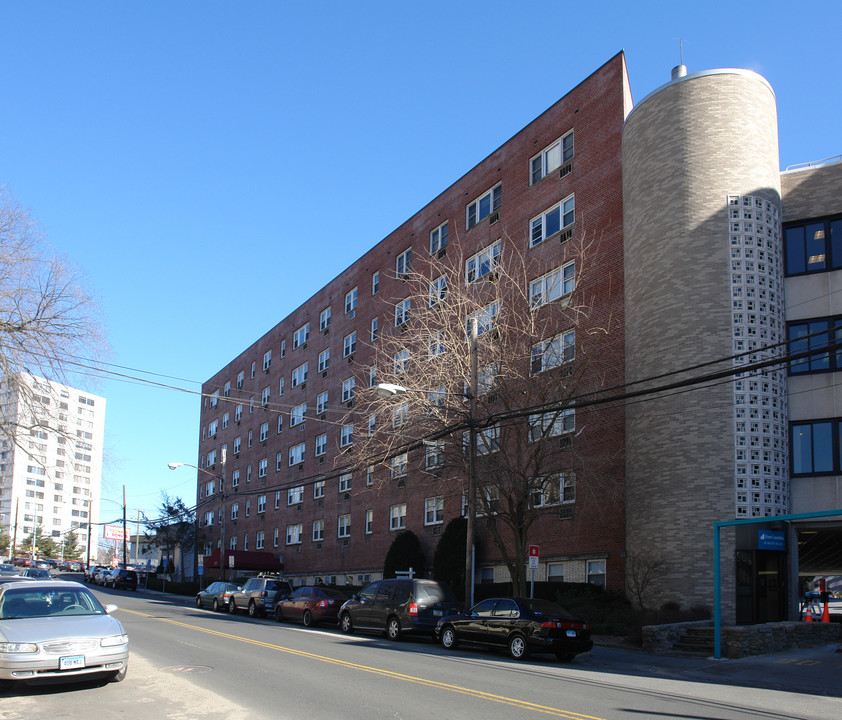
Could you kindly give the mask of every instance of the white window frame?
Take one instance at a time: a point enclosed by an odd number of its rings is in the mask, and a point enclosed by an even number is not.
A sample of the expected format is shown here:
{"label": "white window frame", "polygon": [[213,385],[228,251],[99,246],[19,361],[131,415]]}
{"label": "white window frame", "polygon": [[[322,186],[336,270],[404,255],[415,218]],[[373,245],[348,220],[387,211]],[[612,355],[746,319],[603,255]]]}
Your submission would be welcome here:
{"label": "white window frame", "polygon": [[292,348],[295,349],[307,343],[308,339],[309,339],[310,323],[308,322],[303,325],[294,331],[293,338]]}
{"label": "white window frame", "polygon": [[427,526],[443,524],[444,512],[444,496],[435,496],[433,497],[425,498],[425,508],[424,525]]}
{"label": "white window frame", "polygon": [[575,196],[572,194],[546,210],[541,214],[531,219],[529,226],[529,242],[530,248],[535,247],[551,237],[572,226],[575,220]]}
{"label": "white window frame", "polygon": [[272,351],[268,350],[263,357],[263,368],[264,372],[268,372],[270,368],[271,364],[272,355]]}
{"label": "white window frame", "polygon": [[260,425],[259,434],[259,442],[266,442],[268,438],[269,430],[269,423],[265,422]]}
{"label": "white window frame", "polygon": [[319,415],[325,413],[328,400],[328,390],[318,394],[316,400],[316,414]]}
{"label": "white window frame", "polygon": [[347,358],[356,352],[357,334],[355,330],[344,337],[343,342],[343,357]]}
{"label": "white window frame", "polygon": [[329,328],[331,323],[331,307],[329,306],[322,310],[320,314],[320,322],[319,327],[321,332]]}
{"label": "white window frame", "polygon": [[349,538],[351,529],[351,517],[350,513],[337,516],[337,538]]}
{"label": "white window frame", "polygon": [[410,360],[410,349],[404,348],[394,355],[393,358],[394,362],[393,371],[396,376],[408,371]]}
{"label": "white window frame", "polygon": [[238,503],[234,503],[231,507],[231,517],[230,519],[235,522],[238,518],[239,514],[239,505]]}
{"label": "white window frame", "polygon": [[355,287],[347,293],[346,292],[345,299],[344,308],[345,314],[349,314],[355,311],[357,307],[358,299],[358,289],[359,288]]}
{"label": "white window frame", "polygon": [[396,278],[399,279],[404,278],[407,274],[411,272],[412,256],[412,250],[409,248],[396,256]]}
{"label": "white window frame", "polygon": [[529,438],[532,443],[546,438],[555,437],[575,432],[575,408],[568,408],[560,410],[529,415]]}
{"label": "white window frame", "polygon": [[264,458],[259,460],[258,467],[258,478],[264,478],[267,476],[268,468],[268,458]]}
{"label": "white window frame", "polygon": [[531,374],[538,374],[575,360],[575,330],[570,330],[559,334],[552,338],[540,342],[533,345],[531,359]]}
{"label": "white window frame", "polygon": [[494,329],[496,318],[499,314],[501,305],[500,300],[495,300],[484,307],[470,314],[466,320],[466,333],[470,338],[470,323],[471,319],[476,318],[477,322],[477,338]]}
{"label": "white window frame", "polygon": [[315,457],[325,456],[326,452],[327,440],[327,433],[323,433],[315,436]]}
{"label": "white window frame", "polygon": [[376,271],[372,273],[372,295],[376,295],[380,289],[380,271]]}
{"label": "white window frame", "polygon": [[533,311],[553,301],[569,297],[575,289],[575,261],[571,261],[530,282],[530,306]]}
{"label": "white window frame", "polygon": [[294,427],[304,422],[306,418],[307,408],[307,403],[305,402],[291,408],[289,424],[290,428]]}
{"label": "white window frame", "polygon": [[434,229],[430,233],[430,254],[435,255],[446,247],[448,243],[448,221],[446,221]]}
{"label": "white window frame", "polygon": [[443,274],[430,283],[429,290],[428,304],[430,308],[434,307],[446,299],[447,291],[447,275]]}
{"label": "white window frame", "polygon": [[407,475],[408,461],[408,453],[402,453],[391,458],[391,478],[394,479],[404,477]]}
{"label": "white window frame", "polygon": [[374,317],[376,318],[372,318],[370,326],[370,340],[372,343],[377,341],[378,337],[379,325],[379,317]]}
{"label": "white window frame", "polygon": [[425,469],[429,470],[441,467],[444,463],[444,441],[434,441],[429,443],[425,442]]}
{"label": "white window frame", "polygon": [[352,487],[352,473],[349,472],[340,474],[338,481],[338,492],[340,493],[349,492]]}
{"label": "white window frame", "polygon": [[340,431],[340,447],[345,447],[349,446],[353,444],[353,423],[349,423],[351,424],[342,425]]}
{"label": "white window frame", "polygon": [[465,267],[465,280],[466,284],[470,284],[479,280],[489,274],[494,272],[500,263],[502,248],[502,240],[498,239],[478,252],[474,255],[466,260]]}
{"label": "white window frame", "polygon": [[401,300],[395,304],[395,314],[394,321],[395,327],[400,327],[408,321],[410,316],[411,302],[411,298],[406,298]]}
{"label": "white window frame", "polygon": [[341,402],[345,403],[354,399],[355,395],[355,378],[353,376],[342,381],[341,390]]}
{"label": "white window frame", "polygon": [[298,486],[294,487],[288,488],[287,493],[287,506],[292,506],[301,504],[303,502],[304,486]]}
{"label": "white window frame", "polygon": [[574,157],[574,131],[570,130],[530,159],[529,168],[530,185],[534,185]]}
{"label": "white window frame", "polygon": [[291,387],[295,388],[307,381],[309,362],[305,362],[293,369],[291,377]]}
{"label": "white window frame", "polygon": [[406,528],[406,503],[399,503],[390,506],[390,531],[402,530]]}
{"label": "white window frame", "polygon": [[289,447],[289,467],[303,463],[306,450],[306,445],[305,441]]}
{"label": "white window frame", "polygon": [[392,428],[395,429],[405,424],[409,421],[410,404],[409,401],[401,401],[392,408]]}
{"label": "white window frame", "polygon": [[324,519],[314,519],[312,525],[312,542],[320,542],[324,540]]}
{"label": "white window frame", "polygon": [[266,494],[258,496],[257,502],[257,514],[265,513],[266,507]]}
{"label": "white window frame", "polygon": [[367,509],[365,512],[365,534],[369,535],[373,533],[373,529],[374,509]]}
{"label": "white window frame", "polygon": [[474,200],[466,206],[466,230],[469,230],[494,213],[499,210],[502,204],[502,182],[499,182]]}
{"label": "white window frame", "polygon": [[323,498],[325,495],[325,480],[319,480],[314,482],[313,489],[313,498],[316,499]]}
{"label": "white window frame", "polygon": [[318,360],[318,372],[322,373],[329,369],[330,351],[328,347],[319,353]]}
{"label": "white window frame", "polygon": [[302,523],[287,525],[286,530],[286,545],[294,545],[301,544]]}

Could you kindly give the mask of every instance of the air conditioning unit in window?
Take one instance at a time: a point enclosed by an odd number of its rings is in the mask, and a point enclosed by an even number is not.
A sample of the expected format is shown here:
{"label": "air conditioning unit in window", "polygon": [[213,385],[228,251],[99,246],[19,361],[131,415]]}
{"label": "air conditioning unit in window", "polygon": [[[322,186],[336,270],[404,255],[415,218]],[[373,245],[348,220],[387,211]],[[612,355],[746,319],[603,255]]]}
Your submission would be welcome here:
{"label": "air conditioning unit in window", "polygon": [[347,493],[344,493],[344,500],[350,500],[351,496],[349,492],[345,492]]}
{"label": "air conditioning unit in window", "polygon": [[438,259],[442,259],[446,254],[446,248],[443,248],[438,251],[436,255]]}
{"label": "air conditioning unit in window", "polygon": [[560,167],[559,177],[562,178],[571,173],[573,169],[573,164],[572,160]]}
{"label": "air conditioning unit in window", "polygon": [[573,519],[573,513],[574,509],[572,505],[570,506],[562,507],[559,512],[559,519]]}
{"label": "air conditioning unit in window", "polygon": [[324,456],[320,456],[319,461],[320,464],[323,464],[325,462],[325,458]]}
{"label": "air conditioning unit in window", "polygon": [[566,229],[560,233],[559,237],[560,243],[564,243],[572,239],[573,233],[573,227],[571,226]]}
{"label": "air conditioning unit in window", "polygon": [[560,449],[564,450],[572,448],[572,437],[569,435],[563,436],[560,440]]}
{"label": "air conditioning unit in window", "polygon": [[325,335],[328,335],[330,330],[329,327],[327,327],[323,330],[323,334]]}
{"label": "air conditioning unit in window", "polygon": [[328,371],[326,370],[322,372],[322,377],[325,378],[328,376]]}
{"label": "air conditioning unit in window", "polygon": [[321,550],[322,548],[322,542],[317,542],[316,544],[316,548],[317,550]]}
{"label": "air conditioning unit in window", "polygon": [[432,527],[432,535],[434,536],[438,536],[442,534],[442,527],[441,525],[437,525]]}
{"label": "air conditioning unit in window", "polygon": [[406,478],[404,477],[400,477],[397,482],[397,486],[398,488],[402,488],[406,486]]}
{"label": "air conditioning unit in window", "polygon": [[348,548],[350,545],[350,540],[348,539],[343,539],[342,542],[342,548],[343,550]]}
{"label": "air conditioning unit in window", "polygon": [[489,225],[492,225],[499,221],[499,211],[492,213],[489,217]]}

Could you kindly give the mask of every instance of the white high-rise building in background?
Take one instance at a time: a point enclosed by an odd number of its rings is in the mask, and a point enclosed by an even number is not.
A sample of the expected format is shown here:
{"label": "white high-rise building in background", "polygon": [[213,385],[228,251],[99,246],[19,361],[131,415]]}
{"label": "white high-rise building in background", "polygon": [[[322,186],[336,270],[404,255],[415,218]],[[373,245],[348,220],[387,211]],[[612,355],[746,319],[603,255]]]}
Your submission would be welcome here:
{"label": "white high-rise building in background", "polygon": [[[75,531],[84,556],[90,527],[96,523],[101,486],[105,412],[106,401],[103,397],[29,375],[19,375],[13,383],[9,378],[0,378],[0,420],[4,431],[0,437],[0,525],[18,545],[40,525],[43,535],[60,545],[68,533]],[[96,533],[91,538],[91,554],[96,552]]]}

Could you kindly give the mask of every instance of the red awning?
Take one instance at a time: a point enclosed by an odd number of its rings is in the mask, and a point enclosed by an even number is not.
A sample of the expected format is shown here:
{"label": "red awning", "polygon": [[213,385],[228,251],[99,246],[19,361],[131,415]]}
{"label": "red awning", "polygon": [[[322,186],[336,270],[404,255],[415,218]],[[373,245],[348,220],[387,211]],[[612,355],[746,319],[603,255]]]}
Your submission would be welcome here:
{"label": "red awning", "polygon": [[[269,552],[255,551],[229,550],[225,552],[226,565],[229,569],[240,570],[261,570],[283,572],[283,564],[281,560]],[[215,549],[210,556],[204,555],[203,564],[205,568],[220,568],[220,549]],[[233,563],[230,561],[233,555]]]}

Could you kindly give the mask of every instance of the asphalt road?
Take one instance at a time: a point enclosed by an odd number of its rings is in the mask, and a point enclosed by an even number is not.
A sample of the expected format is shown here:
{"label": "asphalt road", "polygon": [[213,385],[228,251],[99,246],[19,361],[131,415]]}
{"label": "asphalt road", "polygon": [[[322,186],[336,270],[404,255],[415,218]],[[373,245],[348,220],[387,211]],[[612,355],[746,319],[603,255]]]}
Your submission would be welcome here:
{"label": "asphalt road", "polygon": [[566,665],[547,657],[517,663],[498,653],[464,648],[449,653],[427,639],[391,642],[380,636],[343,636],[331,628],[313,629],[195,609],[190,599],[163,595],[96,589],[102,600],[119,604],[118,615],[130,634],[131,654],[128,677],[123,683],[35,686],[20,686],[0,696],[0,720],[47,718],[165,719],[366,718],[489,720],[547,716],[578,720],[662,718],[701,718],[717,720],[752,718],[834,718],[842,718],[842,654],[829,647],[734,661],[690,657],[656,656],[620,648],[600,647]]}

